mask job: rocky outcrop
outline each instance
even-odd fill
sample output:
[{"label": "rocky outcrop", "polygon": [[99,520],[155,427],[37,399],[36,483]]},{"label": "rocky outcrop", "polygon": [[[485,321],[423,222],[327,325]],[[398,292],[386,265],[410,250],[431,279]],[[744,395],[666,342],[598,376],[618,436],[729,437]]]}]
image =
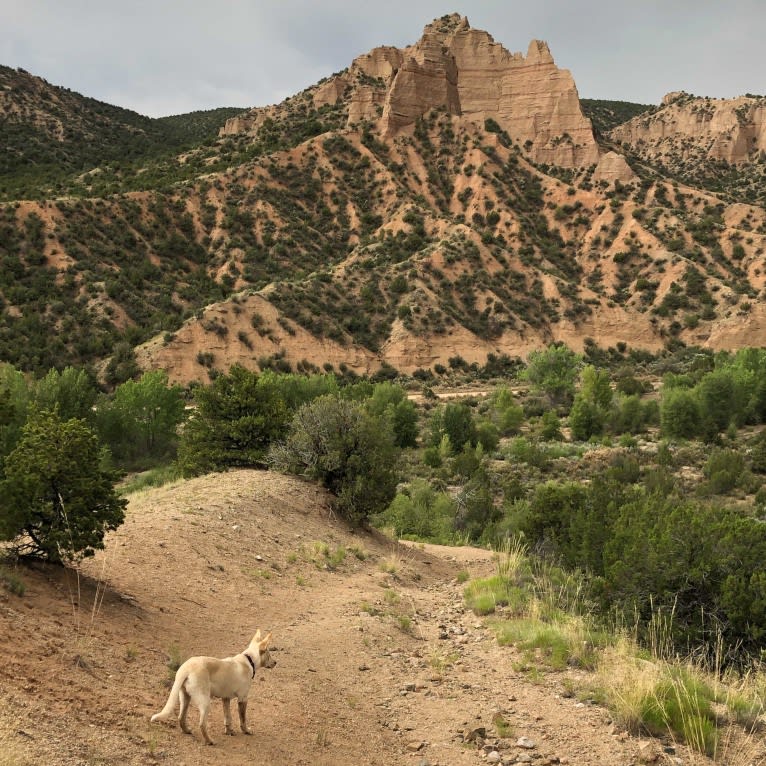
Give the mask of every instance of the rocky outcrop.
[{"label": "rocky outcrop", "polygon": [[280,107],[271,105],[266,107],[255,108],[234,117],[227,119],[224,125],[219,131],[219,137],[243,134],[247,134],[256,135],[258,131],[267,119],[273,119],[279,115]]},{"label": "rocky outcrop", "polygon": [[[406,48],[380,47],[358,57],[347,71],[321,83],[310,90],[314,108],[345,101],[348,111],[348,126],[364,120],[376,125],[382,136],[393,137],[416,122],[418,118],[434,109],[484,125],[490,118],[526,151],[532,161],[570,168],[596,164],[600,156],[591,123],[582,112],[575,83],[569,71],[557,68],[546,42],[532,40],[526,55],[511,53],[484,31],[472,29],[465,17],[455,14],[441,18],[426,26],[420,41]],[[260,108],[227,121],[220,134],[256,133],[265,116]]]},{"label": "rocky outcrop", "polygon": [[406,53],[400,67],[393,78],[387,94],[382,119],[383,134],[393,135],[403,127],[414,123],[420,116],[434,108],[444,108],[449,114],[460,115],[461,109],[458,88],[458,71],[454,57],[445,45],[442,36],[427,27],[420,41]]},{"label": "rocky outcrop", "polygon": [[534,39],[530,44],[526,56],[508,51],[486,32],[472,29],[466,24],[444,41],[455,58],[459,74],[460,105],[464,116],[481,123],[490,117],[515,140],[525,146],[532,160],[567,167],[595,164],[600,156],[590,120],[583,115],[574,81],[570,73],[557,67],[546,43]]},{"label": "rocky outcrop", "polygon": [[618,181],[624,184],[630,183],[638,178],[637,174],[633,171],[623,155],[613,151],[609,151],[601,157],[593,173],[592,180],[595,182],[603,181],[611,185]]},{"label": "rocky outcrop", "polygon": [[436,21],[426,27],[420,41],[403,52],[404,62],[394,78],[387,95],[381,126],[383,133],[391,135],[433,108],[444,108],[448,112],[482,124],[490,118],[514,140],[523,145],[534,161],[571,167],[594,164],[599,160],[599,151],[590,122],[582,113],[576,88],[570,72],[557,68],[546,43],[535,40],[531,42],[526,56],[508,51],[486,32],[471,28],[466,18],[453,15]]},{"label": "rocky outcrop", "polygon": [[610,136],[613,140],[641,148],[641,154],[650,159],[673,157],[678,160],[703,156],[708,159],[723,160],[731,164],[738,164],[752,160],[761,152],[766,150],[766,97],[744,96],[732,99],[698,98],[682,92],[674,92],[665,96],[660,109],[650,115],[641,115],[612,130]]}]

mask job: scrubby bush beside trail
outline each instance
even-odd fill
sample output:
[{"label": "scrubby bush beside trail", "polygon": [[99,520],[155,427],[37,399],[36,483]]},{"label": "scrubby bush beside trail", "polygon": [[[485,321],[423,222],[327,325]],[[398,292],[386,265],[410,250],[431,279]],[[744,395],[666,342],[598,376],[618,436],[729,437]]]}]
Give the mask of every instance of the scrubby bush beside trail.
[{"label": "scrubby bush beside trail", "polygon": [[360,403],[328,394],[303,405],[295,414],[284,442],[273,445],[269,453],[269,463],[276,469],[309,477],[317,480],[333,494],[335,510],[342,516],[354,522],[364,522],[373,514],[385,508],[394,496],[397,482],[396,463],[396,449],[391,424],[384,419],[371,414]]},{"label": "scrubby bush beside trail", "polygon": [[420,540],[440,544],[450,544],[455,540],[454,520],[456,512],[456,501],[447,493],[436,489],[423,479],[417,479],[401,489],[387,508],[372,519],[377,527],[391,527],[398,538]]},{"label": "scrubby bush beside trail", "polygon": [[764,709],[762,666],[745,675],[722,668],[720,655],[711,664],[698,654],[679,656],[672,644],[675,615],[672,610],[655,609],[650,616],[647,640],[639,645],[628,622],[609,623],[594,613],[582,576],[572,575],[534,554],[518,539],[507,539],[495,554],[496,572],[490,576],[469,581],[464,588],[464,602],[476,615],[483,616],[500,645],[513,645],[519,654],[518,669],[536,674],[550,670],[561,671],[574,667],[594,672],[588,674],[566,675],[563,682],[570,694],[602,704],[609,710],[613,720],[633,734],[670,738],[725,764],[758,762],[762,749],[758,721]]}]

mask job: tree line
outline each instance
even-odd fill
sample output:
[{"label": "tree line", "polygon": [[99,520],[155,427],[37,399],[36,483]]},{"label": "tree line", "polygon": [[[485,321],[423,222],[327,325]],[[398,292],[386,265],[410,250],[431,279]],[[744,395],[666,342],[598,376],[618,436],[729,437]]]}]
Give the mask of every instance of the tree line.
[{"label": "tree line", "polygon": [[[601,366],[558,344],[531,354],[525,367],[513,377],[500,378],[486,397],[440,402],[425,385],[423,404],[415,406],[401,384],[336,378],[333,374],[302,375],[233,367],[207,385],[173,386],[162,371],[148,372],[105,395],[84,371],[68,368],[33,381],[8,365],[0,367],[0,535],[22,553],[66,562],[102,547],[104,534],[122,523],[126,504],[117,487],[119,475],[169,463],[184,477],[239,467],[273,468],[315,479],[330,491],[337,513],[352,522],[391,527],[398,536],[444,543],[467,542],[493,546],[520,536],[535,552],[583,575],[592,605],[604,614],[649,618],[656,608],[674,611],[678,644],[701,642],[714,625],[730,646],[755,651],[766,630],[766,537],[762,522],[766,515],[766,351],[757,348],[722,354],[685,352],[679,364],[659,360],[650,384],[637,365]],[[683,477],[686,469],[699,472],[691,482]]]}]

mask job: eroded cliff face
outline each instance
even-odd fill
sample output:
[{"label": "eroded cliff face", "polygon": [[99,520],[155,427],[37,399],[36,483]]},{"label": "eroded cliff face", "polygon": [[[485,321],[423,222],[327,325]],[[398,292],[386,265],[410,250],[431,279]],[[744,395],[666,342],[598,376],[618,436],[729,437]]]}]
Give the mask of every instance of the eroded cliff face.
[{"label": "eroded cliff face", "polygon": [[442,43],[454,57],[458,73],[458,90],[461,112],[467,118],[480,123],[491,118],[516,141],[524,145],[532,161],[568,167],[575,167],[597,163],[600,156],[591,123],[582,113],[575,83],[570,72],[557,68],[546,42],[531,40],[526,57],[519,53],[511,53],[484,31],[471,29],[464,18],[461,24],[447,34],[442,33]]},{"label": "eroded cliff face", "polygon": [[744,96],[732,99],[698,98],[682,92],[674,92],[666,95],[659,110],[649,115],[641,115],[614,129],[610,135],[613,140],[626,143],[639,148],[643,157],[661,160],[670,157],[677,161],[703,156],[707,159],[720,160],[735,164],[751,161],[761,152],[766,150],[766,97]]},{"label": "eroded cliff face", "polygon": [[592,178],[594,182],[604,181],[608,184],[611,185],[617,182],[624,184],[634,182],[638,177],[626,160],[624,156],[613,151],[607,151],[600,159],[594,171]]},{"label": "eroded cliff face", "polygon": [[434,108],[444,108],[448,114],[461,115],[461,106],[458,85],[458,70],[454,56],[446,45],[443,36],[428,25],[419,43],[405,51],[401,65],[392,78],[386,96],[381,122],[382,133],[389,136],[395,135],[401,128],[413,124],[420,116]]},{"label": "eroded cliff face", "polygon": [[[484,31],[472,29],[467,18],[454,14],[441,18],[426,26],[420,41],[406,48],[380,47],[356,58],[349,69],[309,89],[315,109],[342,104],[347,111],[346,125],[352,126],[364,120],[374,126],[382,136],[392,138],[415,123],[418,118],[434,109],[483,125],[490,118],[515,141],[522,145],[530,160],[571,168],[596,164],[601,156],[591,123],[583,114],[574,80],[569,71],[557,68],[546,42],[532,40],[526,55],[511,53]],[[228,121],[220,134],[256,133],[266,114],[276,107],[253,110]]]}]

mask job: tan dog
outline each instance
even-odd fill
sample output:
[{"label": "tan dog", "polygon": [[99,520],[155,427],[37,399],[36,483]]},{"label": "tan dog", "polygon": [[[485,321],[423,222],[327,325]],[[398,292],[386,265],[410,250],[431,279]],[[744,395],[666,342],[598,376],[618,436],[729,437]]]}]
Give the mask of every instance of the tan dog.
[{"label": "tan dog", "polygon": [[179,726],[186,733],[191,733],[186,721],[190,699],[200,710],[200,731],[206,744],[214,745],[208,735],[206,725],[211,699],[215,697],[222,699],[226,734],[234,735],[230,711],[230,700],[237,697],[241,730],[245,734],[251,734],[246,723],[247,696],[258,667],[273,668],[277,662],[271,658],[267,648],[271,638],[271,631],[262,640],[260,628],[242,653],[224,659],[202,656],[191,657],[180,666],[176,673],[175,680],[167,701],[162,711],[152,716],[151,721],[167,721],[171,716],[175,707],[176,698],[180,701]]}]

